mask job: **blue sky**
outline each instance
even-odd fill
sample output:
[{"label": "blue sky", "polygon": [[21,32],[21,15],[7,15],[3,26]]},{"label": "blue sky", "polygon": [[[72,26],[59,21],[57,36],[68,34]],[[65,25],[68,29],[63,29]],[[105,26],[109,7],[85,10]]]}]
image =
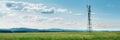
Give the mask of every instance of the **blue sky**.
[{"label": "blue sky", "polygon": [[87,29],[87,10],[86,5],[89,4],[92,6],[92,23],[93,23],[92,25],[94,30],[119,30],[120,28],[120,20],[119,22],[120,18],[120,10],[119,12],[120,6],[120,0],[1,0],[0,3],[1,7],[0,8],[0,26],[1,26],[0,28],[20,28],[18,27],[32,28],[45,29],[54,28],[71,29],[79,29],[77,30]]}]

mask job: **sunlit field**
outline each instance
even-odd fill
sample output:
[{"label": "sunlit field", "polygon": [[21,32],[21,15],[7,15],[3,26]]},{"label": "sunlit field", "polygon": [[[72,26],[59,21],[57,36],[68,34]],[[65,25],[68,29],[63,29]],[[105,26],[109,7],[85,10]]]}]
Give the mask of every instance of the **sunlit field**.
[{"label": "sunlit field", "polygon": [[120,32],[94,32],[90,33],[86,32],[41,32],[37,33],[0,33],[0,40],[120,40]]}]

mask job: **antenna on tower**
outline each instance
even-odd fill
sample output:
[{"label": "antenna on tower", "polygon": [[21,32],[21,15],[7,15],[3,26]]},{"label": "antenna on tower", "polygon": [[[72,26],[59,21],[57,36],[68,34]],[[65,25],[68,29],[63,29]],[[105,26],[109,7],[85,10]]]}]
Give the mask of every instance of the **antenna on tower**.
[{"label": "antenna on tower", "polygon": [[88,32],[92,32],[92,28],[91,19],[91,5],[87,5],[88,13]]}]

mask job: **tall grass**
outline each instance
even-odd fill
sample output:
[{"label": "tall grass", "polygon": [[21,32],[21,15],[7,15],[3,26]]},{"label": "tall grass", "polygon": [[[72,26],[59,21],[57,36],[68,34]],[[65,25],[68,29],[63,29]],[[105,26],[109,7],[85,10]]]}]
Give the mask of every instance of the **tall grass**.
[{"label": "tall grass", "polygon": [[0,40],[120,40],[120,32],[94,32],[90,33],[86,32],[41,32],[37,33],[0,33]]}]

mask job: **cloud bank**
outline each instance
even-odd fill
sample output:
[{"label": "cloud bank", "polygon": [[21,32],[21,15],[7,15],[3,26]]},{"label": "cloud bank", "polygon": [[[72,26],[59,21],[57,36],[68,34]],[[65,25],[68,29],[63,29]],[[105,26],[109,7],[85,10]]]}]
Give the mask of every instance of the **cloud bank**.
[{"label": "cloud bank", "polygon": [[16,2],[12,1],[10,2],[5,2],[6,7],[7,7],[12,10],[22,11],[27,12],[31,12],[44,13],[69,13],[72,12],[66,9],[53,7],[49,7],[44,4],[35,4],[24,2]]},{"label": "cloud bank", "polygon": [[[48,13],[46,15],[49,13],[68,13],[68,10],[66,9],[51,7],[46,6],[43,4],[35,4],[31,3],[21,2],[7,1],[0,1],[0,6],[1,4],[0,9],[0,21],[1,19],[0,24],[0,28],[9,28],[18,27],[22,27],[37,28],[51,28],[57,26],[55,25],[59,25],[59,21],[63,21],[64,19],[65,18],[57,17],[50,17],[46,16],[38,15],[40,13]],[[32,14],[35,13],[36,13],[36,14]]]}]

